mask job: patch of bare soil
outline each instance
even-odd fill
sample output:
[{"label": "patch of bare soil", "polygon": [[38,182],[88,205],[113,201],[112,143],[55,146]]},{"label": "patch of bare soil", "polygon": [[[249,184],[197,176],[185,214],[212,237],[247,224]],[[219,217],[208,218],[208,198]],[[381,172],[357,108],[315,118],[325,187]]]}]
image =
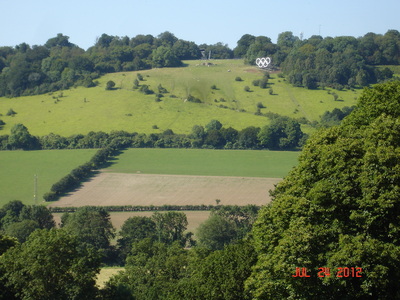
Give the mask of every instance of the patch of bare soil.
[{"label": "patch of bare soil", "polygon": [[130,205],[141,205],[145,206],[152,205],[156,206],[169,205],[215,205],[218,198],[221,205],[245,205],[249,204],[264,205],[270,201],[269,190],[274,189],[274,185],[282,180],[278,178],[238,177],[208,176],[164,175],[134,174],[110,173],[100,173],[91,180],[83,184],[81,188],[74,192],[49,205],[49,207],[75,207],[91,205],[95,206]]}]

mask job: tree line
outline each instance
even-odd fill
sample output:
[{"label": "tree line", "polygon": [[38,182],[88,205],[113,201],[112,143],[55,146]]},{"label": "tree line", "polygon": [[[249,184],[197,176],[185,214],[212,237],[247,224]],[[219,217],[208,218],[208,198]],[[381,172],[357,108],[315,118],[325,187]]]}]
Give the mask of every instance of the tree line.
[{"label": "tree line", "polygon": [[170,128],[161,133],[144,134],[135,132],[131,133],[124,131],[113,131],[109,133],[101,132],[90,132],[86,135],[78,134],[66,137],[51,133],[40,137],[32,136],[29,132],[28,128],[21,124],[14,125],[9,135],[0,136],[0,150],[9,150],[24,149],[22,150],[75,149],[102,148],[118,145],[125,147],[136,148],[193,148],[216,149],[260,149],[283,150],[295,150],[300,149],[307,137],[301,130],[300,124],[297,120],[287,117],[271,114],[271,123],[260,128],[252,126],[243,129],[239,131],[231,127],[227,128],[223,127],[222,123],[217,120],[212,120],[204,126],[200,125],[194,125],[190,134],[176,134]]},{"label": "tree line", "polygon": [[389,69],[381,69],[370,67],[380,65],[398,65],[400,61],[400,33],[394,29],[382,34],[368,33],[362,37],[329,37],[313,36],[304,40],[296,36],[291,32],[283,32],[278,37],[277,44],[273,43],[269,37],[246,34],[241,37],[233,50],[223,43],[197,45],[193,42],[180,39],[168,31],[161,33],[157,37],[141,34],[131,38],[102,34],[93,46],[86,50],[68,41],[70,37],[60,34],[50,39],[43,45],[30,45],[23,43],[14,47],[8,46],[0,47],[0,96],[14,97],[24,95],[41,94],[69,88],[77,85],[91,87],[96,85],[96,80],[101,74],[124,71],[133,71],[154,68],[183,66],[182,60],[208,58],[209,53],[213,59],[243,58],[247,64],[255,64],[256,58],[270,56],[275,66],[282,68],[292,84],[309,88],[320,86],[332,86],[336,88],[363,86],[391,78],[394,73]]}]

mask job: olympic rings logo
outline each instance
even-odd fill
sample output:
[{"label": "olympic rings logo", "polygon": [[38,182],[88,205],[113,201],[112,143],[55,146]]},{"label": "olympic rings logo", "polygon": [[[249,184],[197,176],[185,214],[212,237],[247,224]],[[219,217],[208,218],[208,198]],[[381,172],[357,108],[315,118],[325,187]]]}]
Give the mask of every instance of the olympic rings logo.
[{"label": "olympic rings logo", "polygon": [[267,68],[268,66],[271,62],[271,58],[269,57],[264,58],[264,57],[262,58],[258,58],[256,59],[256,63],[259,68]]}]

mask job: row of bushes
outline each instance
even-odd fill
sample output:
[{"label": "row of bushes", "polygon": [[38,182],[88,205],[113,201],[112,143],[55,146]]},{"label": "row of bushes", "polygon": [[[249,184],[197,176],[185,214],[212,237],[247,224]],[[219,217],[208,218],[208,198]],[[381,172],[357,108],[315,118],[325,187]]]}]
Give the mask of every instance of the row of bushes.
[{"label": "row of bushes", "polygon": [[[21,127],[26,133],[16,132],[13,134],[0,136],[0,150],[15,150],[19,149],[28,150],[72,149],[93,149],[107,147],[113,140],[117,139],[123,143],[126,147],[133,148],[195,148],[218,149],[274,149],[260,142],[263,139],[259,135],[262,128],[250,126],[239,131],[233,128],[212,128],[208,129],[196,124],[190,134],[176,134],[172,130],[168,129],[161,133],[141,134],[135,132],[131,133],[124,131],[116,131],[109,133],[101,132],[90,132],[86,135],[74,135],[69,137],[65,137],[51,133],[45,136],[37,137],[30,135],[27,131],[26,127]],[[296,147],[303,145],[299,141],[295,141]],[[282,148],[281,150],[292,150],[295,148]]]},{"label": "row of bushes", "polygon": [[[127,205],[123,206],[106,206],[102,207],[105,211],[112,212],[119,212],[142,211],[209,211],[219,206],[211,205],[172,205],[152,206],[154,205],[146,206],[138,206]],[[75,212],[80,207],[49,207],[49,210],[53,213]]]},{"label": "row of bushes", "polygon": [[119,150],[124,147],[124,143],[118,140],[114,140],[107,146],[97,151],[90,161],[83,164],[74,169],[67,175],[62,178],[57,182],[53,184],[49,192],[45,193],[43,197],[45,201],[55,201],[61,196],[80,186],[81,182],[87,179],[92,176],[94,171],[104,166],[108,161],[112,157],[118,154]]}]

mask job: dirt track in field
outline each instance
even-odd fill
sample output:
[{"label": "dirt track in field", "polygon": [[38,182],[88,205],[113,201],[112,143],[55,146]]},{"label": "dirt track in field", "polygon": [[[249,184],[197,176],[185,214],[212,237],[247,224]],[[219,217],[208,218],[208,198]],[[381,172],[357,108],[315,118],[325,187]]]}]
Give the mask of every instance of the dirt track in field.
[{"label": "dirt track in field", "polygon": [[220,205],[245,205],[249,204],[264,205],[270,201],[269,190],[274,189],[274,185],[278,183],[282,179],[276,178],[242,177],[204,176],[169,175],[130,174],[120,173],[100,173],[88,182],[84,183],[82,187],[69,195],[49,205],[51,207],[76,207],[90,205],[102,206],[123,205],[152,205],[159,206],[167,204],[172,205],[216,205],[216,198],[221,200]]}]

